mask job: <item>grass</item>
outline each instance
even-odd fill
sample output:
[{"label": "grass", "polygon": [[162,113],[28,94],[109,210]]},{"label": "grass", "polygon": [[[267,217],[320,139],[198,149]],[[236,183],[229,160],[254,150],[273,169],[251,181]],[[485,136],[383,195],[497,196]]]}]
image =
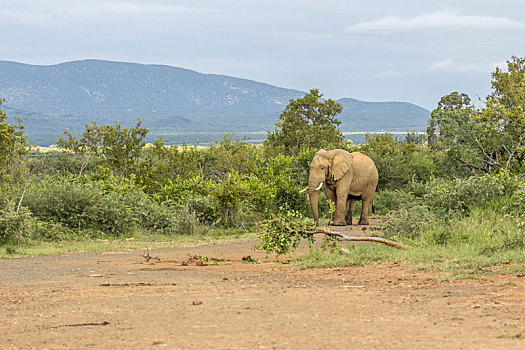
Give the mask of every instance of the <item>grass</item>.
[{"label": "grass", "polygon": [[496,338],[500,338],[517,339],[525,339],[525,329],[523,329],[519,332],[515,333],[506,333],[499,336]]},{"label": "grass", "polygon": [[[320,250],[312,250],[296,263],[298,267],[303,268],[350,266],[362,266],[379,262],[405,262],[421,269],[436,272],[444,272],[450,274],[451,278],[460,279],[482,278],[488,274],[498,272],[525,272],[525,236],[513,219],[488,210],[474,210],[470,216],[451,220],[445,227],[437,226],[426,230],[416,239],[404,243],[414,246],[410,249],[404,250],[373,243],[356,246],[345,255],[338,252],[324,252]],[[439,239],[440,244],[436,243],[435,238]],[[445,238],[442,232],[446,232]]]},{"label": "grass", "polygon": [[210,230],[204,234],[169,236],[157,235],[153,236],[137,234],[132,237],[123,238],[93,239],[85,239],[70,241],[46,242],[47,241],[32,242],[18,246],[14,245],[0,246],[0,259],[57,255],[65,254],[75,252],[110,251],[142,250],[156,248],[173,248],[191,245],[209,245],[224,241],[235,239],[253,239],[257,235],[239,230]]},{"label": "grass", "polygon": [[295,264],[301,268],[328,268],[346,266],[362,266],[380,262],[405,262],[421,270],[450,273],[452,278],[457,279],[483,278],[487,274],[498,272],[525,272],[525,253],[520,249],[508,250],[499,254],[494,254],[489,256],[481,255],[478,251],[467,246],[453,247],[422,247],[406,250],[402,250],[377,244],[371,243],[356,247],[347,254],[343,254],[336,252],[324,252],[320,250],[312,250]]}]

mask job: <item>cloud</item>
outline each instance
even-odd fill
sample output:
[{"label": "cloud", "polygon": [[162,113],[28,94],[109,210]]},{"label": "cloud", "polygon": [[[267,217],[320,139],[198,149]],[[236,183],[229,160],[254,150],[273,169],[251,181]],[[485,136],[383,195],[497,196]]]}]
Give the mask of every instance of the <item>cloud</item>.
[{"label": "cloud", "polygon": [[506,67],[506,62],[488,63],[481,63],[459,64],[455,62],[451,59],[444,60],[432,63],[427,69],[428,71],[433,72],[460,73],[487,73],[495,70],[496,67]]},{"label": "cloud", "polygon": [[27,11],[8,10],[4,9],[5,10],[0,11],[0,20],[10,21],[28,24],[43,24],[49,22],[49,17],[45,14]]},{"label": "cloud", "polygon": [[387,79],[398,78],[403,77],[403,74],[397,71],[391,70],[387,70],[389,71],[379,72],[374,75],[376,78],[383,79]]},{"label": "cloud", "polygon": [[113,1],[93,0],[89,1],[79,0],[70,0],[66,2],[58,1],[53,1],[51,6],[32,0],[20,0],[19,4],[14,2],[11,8],[3,8],[0,12],[0,20],[8,20],[12,22],[19,23],[29,24],[37,26],[44,25],[55,25],[65,22],[73,22],[79,19],[83,21],[94,19],[97,20],[111,16],[113,19],[118,18],[141,17],[146,15],[159,16],[166,16],[220,12],[219,10],[204,7],[175,5],[165,1],[148,3],[133,0]]},{"label": "cloud", "polygon": [[521,22],[511,18],[503,17],[480,16],[470,15],[462,15],[455,12],[447,11],[440,11],[438,12],[423,14],[414,17],[406,18],[402,18],[398,16],[391,16],[377,19],[372,21],[356,23],[348,27],[345,32],[350,34],[369,33],[391,33],[412,31],[417,30],[444,30],[448,29],[453,30],[463,29],[494,30],[507,30],[512,29],[525,30],[525,22]]}]

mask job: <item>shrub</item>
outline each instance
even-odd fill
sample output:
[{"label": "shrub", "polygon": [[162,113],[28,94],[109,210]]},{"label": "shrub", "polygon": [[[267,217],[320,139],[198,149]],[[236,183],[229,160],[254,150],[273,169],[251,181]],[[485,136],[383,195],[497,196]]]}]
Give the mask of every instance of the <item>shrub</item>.
[{"label": "shrub", "polygon": [[153,231],[172,232],[175,224],[173,220],[173,209],[163,204],[156,203],[144,193],[136,188],[133,189],[129,183],[117,185],[116,183],[109,182],[93,181],[85,179],[81,181],[71,177],[57,177],[47,179],[38,184],[31,184],[24,199],[24,203],[38,219],[47,222],[59,224],[75,232],[90,231],[95,233],[102,232],[106,234],[119,235],[142,229]]},{"label": "shrub", "polygon": [[519,185],[518,180],[514,177],[509,176],[505,174],[489,175],[471,177],[466,179],[456,179],[450,180],[438,179],[428,182],[424,187],[423,199],[429,206],[442,215],[447,216],[453,214],[467,214],[473,208],[481,206],[501,210],[503,205],[508,197],[514,192]]},{"label": "shrub", "polygon": [[212,197],[208,196],[195,196],[188,198],[186,204],[189,210],[189,211],[193,212],[199,222],[200,223],[210,225],[216,222],[219,218],[218,210],[214,201]]},{"label": "shrub", "polygon": [[0,206],[0,244],[12,244],[16,243],[20,244],[23,238],[25,240],[32,237],[35,232],[35,219],[27,208],[23,207],[17,208],[17,204],[13,201],[10,200]]},{"label": "shrub", "polygon": [[417,239],[427,230],[434,228],[442,223],[442,219],[437,215],[431,211],[429,207],[425,205],[416,204],[412,206],[403,207],[390,213],[389,220],[385,223],[384,228],[385,236],[393,238],[407,238],[413,240]]},{"label": "shrub", "polygon": [[431,156],[431,153],[424,143],[417,144],[411,143],[406,143],[396,139],[393,134],[382,134],[366,135],[366,145],[361,147],[361,151],[373,159],[379,172],[379,180],[378,187],[380,190],[390,188],[400,188],[407,184],[410,180],[423,181],[429,180],[437,168]]},{"label": "shrub", "polygon": [[174,218],[173,233],[181,235],[191,235],[195,233],[198,225],[198,220],[195,214],[187,206],[183,205],[178,205],[180,206],[175,207],[174,214]]},{"label": "shrub", "polygon": [[412,193],[408,191],[398,190],[400,189],[390,190],[386,189],[379,192],[375,194],[374,201],[374,205],[378,214],[384,215],[396,210],[406,207],[410,205],[416,200]]}]

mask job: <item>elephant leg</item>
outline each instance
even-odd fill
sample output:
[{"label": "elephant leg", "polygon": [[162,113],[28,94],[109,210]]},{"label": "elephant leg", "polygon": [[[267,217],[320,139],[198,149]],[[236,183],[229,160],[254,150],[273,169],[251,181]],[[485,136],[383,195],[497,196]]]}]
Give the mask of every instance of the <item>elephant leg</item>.
[{"label": "elephant leg", "polygon": [[355,203],[355,199],[349,198],[347,200],[347,212],[345,217],[345,221],[347,224],[348,225],[352,225],[352,218],[353,208]]},{"label": "elephant leg", "polygon": [[[327,200],[331,202],[335,205],[336,205],[336,196],[335,191],[327,187],[325,189],[325,193]],[[334,213],[331,213],[330,222],[332,222],[334,218]]]},{"label": "elephant leg", "polygon": [[337,226],[344,226],[346,225],[345,216],[348,193],[348,191],[347,190],[337,189],[336,192],[336,206],[334,214],[334,218],[332,222],[332,225]]},{"label": "elephant leg", "polygon": [[370,204],[373,199],[373,196],[362,197],[362,209],[360,219],[358,223],[358,225],[369,225],[368,215],[369,207]]}]

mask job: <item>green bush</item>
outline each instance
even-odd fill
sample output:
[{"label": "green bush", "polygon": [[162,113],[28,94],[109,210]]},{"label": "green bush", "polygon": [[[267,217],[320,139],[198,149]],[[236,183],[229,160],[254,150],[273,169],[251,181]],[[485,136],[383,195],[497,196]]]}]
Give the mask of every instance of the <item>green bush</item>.
[{"label": "green bush", "polygon": [[173,219],[174,222],[171,233],[182,235],[191,235],[195,234],[198,226],[198,219],[194,212],[191,211],[188,206],[183,205],[179,205],[175,207]]},{"label": "green bush", "polygon": [[[173,210],[162,204],[156,203],[140,190],[127,188],[121,192],[115,191],[116,184],[86,180],[81,181],[71,177],[54,177],[29,186],[23,203],[39,220],[59,224],[67,228],[78,232],[82,231],[101,232],[105,234],[119,235],[133,232],[140,229],[159,231],[171,231],[174,224],[172,219]],[[126,184],[119,187],[125,188]]]},{"label": "green bush", "polygon": [[426,205],[415,204],[411,206],[403,207],[390,213],[389,219],[384,226],[384,231],[386,236],[392,238],[404,238],[412,240],[417,240],[427,230],[434,228],[442,223],[442,219],[437,215]]},{"label": "green bush", "polygon": [[193,212],[199,222],[199,223],[209,225],[216,223],[219,218],[219,213],[216,204],[211,196],[195,196],[188,198],[186,204],[188,207],[189,211]]},{"label": "green bush", "polygon": [[404,190],[397,189],[391,190],[385,189],[375,194],[374,201],[374,205],[376,209],[376,213],[380,215],[384,215],[388,214],[393,211],[406,207],[414,203],[415,197],[411,192]]},{"label": "green bush", "polygon": [[24,207],[20,207],[17,211],[17,204],[13,201],[8,201],[0,205],[0,244],[12,244],[19,243],[30,238],[33,238],[35,231],[36,220],[28,209]]},{"label": "green bush", "polygon": [[382,134],[366,135],[366,145],[361,146],[359,150],[366,154],[374,160],[379,174],[379,180],[378,187],[380,190],[387,189],[399,188],[403,187],[411,181],[428,181],[437,170],[431,151],[424,143],[406,143],[397,139],[391,134]]},{"label": "green bush", "polygon": [[518,180],[514,177],[503,174],[493,175],[475,176],[464,179],[456,179],[450,180],[440,179],[436,179],[425,184],[422,195],[424,202],[434,209],[433,210],[445,216],[453,214],[460,214],[465,215],[472,209],[476,207],[487,207],[500,211],[507,200],[520,185]]}]

